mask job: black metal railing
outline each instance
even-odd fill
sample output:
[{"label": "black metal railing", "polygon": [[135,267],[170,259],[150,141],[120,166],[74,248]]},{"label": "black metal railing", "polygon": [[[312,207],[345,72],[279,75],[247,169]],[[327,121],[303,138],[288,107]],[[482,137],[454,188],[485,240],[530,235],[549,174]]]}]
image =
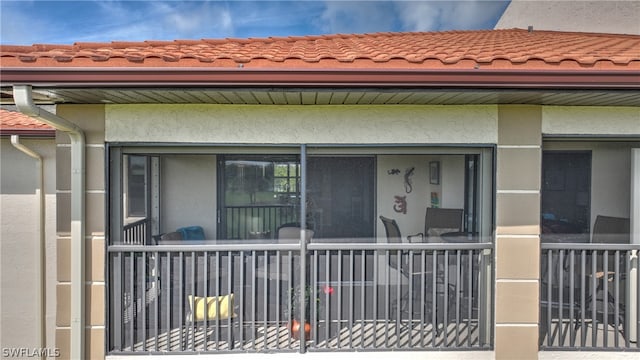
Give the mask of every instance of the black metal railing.
[{"label": "black metal railing", "polygon": [[147,245],[151,236],[151,224],[150,219],[144,218],[128,224],[123,227],[123,232],[122,243],[129,245]]},{"label": "black metal railing", "polygon": [[637,255],[640,245],[586,244],[574,244],[542,243],[541,270],[540,306],[541,328],[540,345],[542,349],[640,350],[640,335],[637,331],[639,306],[637,300],[640,296],[640,279],[637,275]]},{"label": "black metal railing", "polygon": [[278,226],[286,223],[297,222],[299,212],[297,206],[291,205],[250,205],[248,206],[225,206],[224,211],[225,233],[223,237],[229,239],[273,238],[277,236],[276,231]]},{"label": "black metal railing", "polygon": [[[300,244],[258,244],[254,243],[214,244],[204,242],[196,245],[109,246],[108,347],[110,354],[141,353],[251,352],[391,350],[466,349],[488,349],[492,348],[491,273],[492,244],[436,244],[310,243],[306,254],[305,269],[301,268]],[[402,258],[413,271],[402,273],[389,265],[394,256]],[[294,319],[300,324],[305,341],[300,341],[300,331],[293,331]],[[304,305],[306,318],[299,317]]]}]

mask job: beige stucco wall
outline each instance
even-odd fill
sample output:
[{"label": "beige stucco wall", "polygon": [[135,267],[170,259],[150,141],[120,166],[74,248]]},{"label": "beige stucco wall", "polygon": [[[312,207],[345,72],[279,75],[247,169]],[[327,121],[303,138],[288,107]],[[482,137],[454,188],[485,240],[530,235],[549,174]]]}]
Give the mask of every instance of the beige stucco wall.
[{"label": "beige stucco wall", "polygon": [[497,109],[496,105],[450,106],[268,106],[246,105],[108,105],[106,109],[106,141],[184,142],[189,143],[248,143],[317,144],[328,143],[345,144],[406,143],[496,143]]},{"label": "beige stucco wall", "polygon": [[[105,337],[105,281],[104,277],[105,265],[105,184],[104,105],[58,105],[56,114],[76,124],[84,130],[86,141],[86,187],[85,196],[86,200],[85,247],[85,352],[87,359],[100,359],[104,357]],[[57,160],[56,164],[57,186],[57,256],[58,260],[57,273],[57,285],[56,346],[60,349],[61,359],[68,359],[70,355],[71,287],[71,245],[70,232],[71,166],[70,159],[71,149],[68,135],[58,132],[56,143]]]},{"label": "beige stucco wall", "polygon": [[640,136],[640,107],[563,106],[546,106],[542,108],[542,130],[543,134],[554,135],[626,135],[631,135]]},{"label": "beige stucco wall", "polygon": [[[39,194],[37,160],[23,153],[12,146],[9,138],[2,137],[0,141],[0,304],[1,317],[0,324],[0,348],[39,348],[37,337],[39,329],[37,293],[39,282],[37,250],[39,246]],[[45,346],[53,351],[55,346],[56,294],[56,253],[55,230],[56,219],[55,172],[55,143],[53,139],[35,139],[21,138],[20,142],[43,157],[45,181],[44,187],[45,195],[45,299],[46,341]]]},{"label": "beige stucco wall", "polygon": [[600,0],[594,1],[558,0],[512,0],[494,28],[499,29],[521,28],[526,29],[530,24],[536,29],[545,30],[615,33],[640,34],[640,3],[636,0]]},{"label": "beige stucco wall", "polygon": [[538,354],[539,308],[539,263],[540,253],[539,246],[541,138],[541,110],[539,106],[529,106],[505,105],[499,107],[499,139],[497,148],[496,201],[495,305],[495,343],[496,359],[536,359]]}]

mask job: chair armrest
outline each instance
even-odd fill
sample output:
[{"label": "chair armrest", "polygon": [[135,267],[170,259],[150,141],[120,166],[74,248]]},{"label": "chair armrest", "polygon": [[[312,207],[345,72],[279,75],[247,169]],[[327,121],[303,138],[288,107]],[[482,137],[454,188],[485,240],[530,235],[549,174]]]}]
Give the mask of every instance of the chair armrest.
[{"label": "chair armrest", "polygon": [[425,237],[423,233],[416,233],[418,234],[408,235],[407,238],[410,243],[423,242],[424,242]]}]

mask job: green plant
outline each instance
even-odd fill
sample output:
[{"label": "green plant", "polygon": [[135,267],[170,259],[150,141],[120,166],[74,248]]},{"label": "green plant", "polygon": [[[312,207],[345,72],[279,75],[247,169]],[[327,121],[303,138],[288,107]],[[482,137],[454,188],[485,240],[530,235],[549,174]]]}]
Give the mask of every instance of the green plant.
[{"label": "green plant", "polygon": [[297,319],[300,315],[300,310],[303,303],[305,307],[305,320],[309,320],[312,306],[311,305],[314,300],[315,302],[316,315],[319,315],[320,309],[320,298],[318,293],[316,291],[316,297],[312,299],[313,293],[313,288],[310,286],[305,286],[304,292],[300,286],[295,287],[289,290],[290,298],[289,296],[290,305],[287,309],[287,313],[290,309],[291,313],[286,314],[291,319]]}]

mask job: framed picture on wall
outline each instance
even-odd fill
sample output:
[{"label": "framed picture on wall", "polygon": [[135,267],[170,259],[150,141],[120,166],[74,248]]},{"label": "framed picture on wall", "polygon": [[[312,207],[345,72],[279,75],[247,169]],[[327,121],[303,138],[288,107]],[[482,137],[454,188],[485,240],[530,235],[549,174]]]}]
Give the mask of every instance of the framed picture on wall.
[{"label": "framed picture on wall", "polygon": [[433,184],[438,185],[440,182],[440,162],[438,161],[431,161],[429,164],[429,176],[430,184]]}]

